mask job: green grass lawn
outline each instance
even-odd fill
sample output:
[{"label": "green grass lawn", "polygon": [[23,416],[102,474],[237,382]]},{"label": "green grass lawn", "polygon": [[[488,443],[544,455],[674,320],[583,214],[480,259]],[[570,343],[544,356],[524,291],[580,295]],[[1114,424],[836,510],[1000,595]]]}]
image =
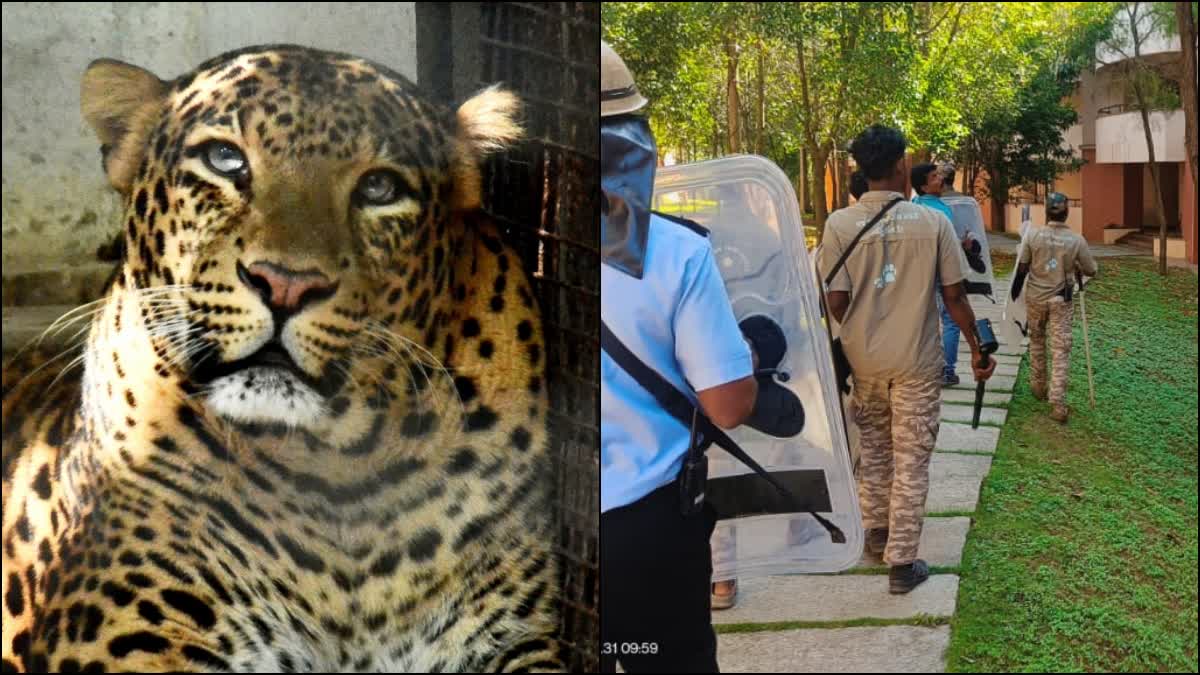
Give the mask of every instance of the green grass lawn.
[{"label": "green grass lawn", "polygon": [[[960,569],[961,581],[946,664],[951,672],[1160,671],[1197,671],[1197,275],[1173,268],[1167,278],[1159,277],[1151,260],[1102,258],[1100,276],[1089,288],[1086,297],[1096,390],[1096,409],[1089,409],[1085,354],[1077,301],[1068,401],[1073,413],[1066,428],[1049,420],[1049,405],[1034,399],[1028,389],[1028,362],[1024,360],[990,474],[985,480]],[[1011,269],[1011,257],[996,261],[998,273]]]}]

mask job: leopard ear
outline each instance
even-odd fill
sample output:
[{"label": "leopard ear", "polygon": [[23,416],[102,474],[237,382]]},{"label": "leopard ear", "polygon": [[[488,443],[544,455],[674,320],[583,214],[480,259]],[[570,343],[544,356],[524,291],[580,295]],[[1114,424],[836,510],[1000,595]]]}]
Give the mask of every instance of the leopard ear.
[{"label": "leopard ear", "polygon": [[102,59],[91,62],[84,74],[81,87],[81,107],[83,116],[101,141],[102,164],[112,186],[124,195],[129,193],[136,172],[143,158],[148,139],[168,89],[168,85],[150,72],[136,66],[109,59]]},{"label": "leopard ear", "polygon": [[488,154],[504,150],[523,136],[523,130],[516,117],[520,109],[520,100],[512,93],[495,84],[472,97],[459,107],[456,114],[457,130],[453,153],[453,165],[455,192],[453,205],[456,210],[465,211],[479,208],[481,199],[481,184],[480,165]]}]

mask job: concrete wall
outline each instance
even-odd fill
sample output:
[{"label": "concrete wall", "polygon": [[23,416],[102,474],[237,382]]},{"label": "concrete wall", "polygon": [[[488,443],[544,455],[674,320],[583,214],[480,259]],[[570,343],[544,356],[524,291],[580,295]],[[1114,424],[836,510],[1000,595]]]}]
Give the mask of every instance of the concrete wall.
[{"label": "concrete wall", "polygon": [[[1158,164],[1162,183],[1164,206],[1168,227],[1173,228],[1179,225],[1180,221],[1179,186],[1179,173],[1183,162],[1173,163],[1167,162]],[[1142,192],[1143,198],[1142,217],[1143,225],[1158,227],[1162,224],[1158,216],[1155,204],[1155,196],[1152,171],[1149,164],[1143,164],[1142,168],[1143,180]]]},{"label": "concrete wall", "polygon": [[[1147,3],[1141,3],[1138,14],[1138,34],[1145,36],[1137,52],[1144,56],[1175,53],[1181,51],[1179,35],[1168,35],[1155,28],[1154,20]],[[1128,13],[1119,10],[1115,19],[1119,23],[1118,34],[1124,41],[1117,49],[1111,49],[1105,44],[1097,46],[1095,56],[1100,65],[1117,63],[1134,54],[1134,48],[1131,37]]]},{"label": "concrete wall", "polygon": [[1084,149],[1084,157],[1087,162],[1080,171],[1083,187],[1083,211],[1082,234],[1090,242],[1102,241],[1104,228],[1110,225],[1124,225],[1125,202],[1126,198],[1124,190],[1124,169],[1123,165],[1101,164],[1095,163],[1095,150]]},{"label": "concrete wall", "polygon": [[1186,243],[1185,252],[1188,263],[1197,264],[1198,260],[1197,243],[1198,235],[1197,212],[1197,197],[1189,163],[1185,161],[1178,172],[1179,178],[1179,188],[1180,219],[1182,235]]},{"label": "concrete wall", "polygon": [[82,72],[91,60],[107,56],[139,65],[167,80],[186,72],[207,58],[244,46],[282,42],[348,52],[379,62],[416,81],[417,77],[416,10],[413,3],[3,3],[3,161],[2,172],[3,264],[5,277],[33,270],[66,269],[94,261],[95,248],[119,228],[119,205],[100,169],[99,143],[80,115],[79,90]]},{"label": "concrete wall", "polygon": [[[1121,114],[1099,117],[1096,122],[1096,139],[1097,161],[1103,163],[1148,163],[1149,155],[1140,112],[1135,111]],[[1183,141],[1185,134],[1184,115],[1182,109],[1167,112],[1155,111],[1149,115],[1151,133],[1157,162],[1182,162],[1187,158]]]},{"label": "concrete wall", "polygon": [[[1022,204],[1011,202],[1005,205],[1005,222],[1004,231],[1016,234],[1020,233]],[[1066,224],[1070,229],[1078,234],[1082,234],[1082,226],[1084,218],[1084,207],[1070,207]],[[1031,204],[1029,220],[1036,225],[1045,225],[1047,221],[1045,214],[1045,203],[1040,203]]]}]

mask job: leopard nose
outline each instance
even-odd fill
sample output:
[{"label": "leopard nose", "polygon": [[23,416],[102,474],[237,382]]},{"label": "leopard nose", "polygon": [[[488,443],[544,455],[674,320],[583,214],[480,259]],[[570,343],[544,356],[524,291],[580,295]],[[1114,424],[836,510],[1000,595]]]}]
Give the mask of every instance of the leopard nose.
[{"label": "leopard nose", "polygon": [[328,298],[335,294],[339,283],[331,281],[326,275],[316,271],[295,271],[270,262],[258,261],[246,267],[239,261],[237,265],[238,278],[252,290],[257,292],[273,313],[289,316],[302,310],[307,306]]}]

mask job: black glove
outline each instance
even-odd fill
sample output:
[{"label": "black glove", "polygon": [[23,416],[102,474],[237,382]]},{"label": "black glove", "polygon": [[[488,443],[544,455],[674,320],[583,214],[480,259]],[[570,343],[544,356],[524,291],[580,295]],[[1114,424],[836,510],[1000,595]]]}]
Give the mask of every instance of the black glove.
[{"label": "black glove", "polygon": [[1018,265],[1011,288],[1011,298],[1015,301],[1019,296],[1023,287],[1025,279],[1029,269],[1028,264],[1023,263]]},{"label": "black glove", "polygon": [[744,424],[769,435],[784,438],[796,436],[803,430],[804,422],[803,406],[795,394],[775,380],[773,376],[786,351],[786,339],[781,328],[772,320],[764,316],[756,315],[743,320],[739,326],[759,357],[759,368],[755,374],[758,384],[758,393],[755,405],[750,417]]},{"label": "black glove", "polygon": [[986,264],[982,257],[982,248],[979,241],[971,239],[968,244],[964,247],[966,254],[968,263],[972,270],[981,274],[986,272]]}]

